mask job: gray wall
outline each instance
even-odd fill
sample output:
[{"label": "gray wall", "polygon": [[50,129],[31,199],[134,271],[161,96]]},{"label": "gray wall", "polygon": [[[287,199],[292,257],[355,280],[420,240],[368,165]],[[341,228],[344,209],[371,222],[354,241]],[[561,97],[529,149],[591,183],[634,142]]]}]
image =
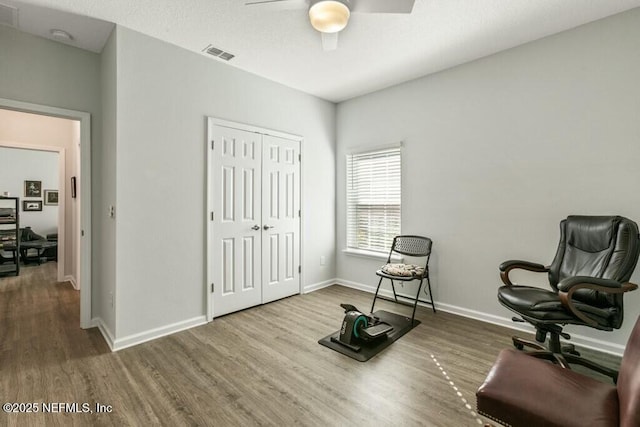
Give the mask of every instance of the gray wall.
[{"label": "gray wall", "polygon": [[[0,147],[0,159],[2,159],[2,167],[0,167],[0,192],[9,191],[13,197],[20,197],[20,228],[31,227],[34,232],[44,237],[48,234],[58,232],[58,205],[45,205],[44,189],[58,189],[59,183],[59,153],[55,152],[4,147]],[[24,196],[25,180],[37,180],[41,181],[42,196],[37,198]],[[22,206],[24,200],[38,200],[43,202],[42,211],[23,211]]]},{"label": "gray wall", "polygon": [[321,268],[319,264],[320,256],[334,260],[335,183],[334,160],[335,105],[208,58],[118,26],[117,31],[117,179],[116,228],[117,340],[205,315],[205,234],[206,117],[210,116],[258,126],[303,136],[303,174],[304,257],[303,272],[305,285],[326,281],[336,276],[333,261]]},{"label": "gray wall", "polygon": [[[337,276],[353,284],[373,287],[380,261],[353,257],[339,252],[345,245],[345,154],[357,147],[403,141],[403,233],[424,234],[433,238],[432,276],[436,301],[448,309],[496,321],[508,321],[512,314],[497,303],[496,290],[500,284],[497,267],[505,259],[523,259],[549,264],[556,251],[559,221],[570,214],[619,214],[640,221],[640,169],[637,164],[640,157],[640,48],[640,9],[637,9],[430,76],[339,104],[337,115]],[[597,332],[586,328],[568,329],[585,336],[623,345],[640,311],[640,291],[626,296],[626,319],[622,330],[614,333]],[[543,285],[545,276],[530,279]],[[640,267],[632,278],[640,281]]]},{"label": "gray wall", "polygon": [[[99,117],[100,108],[99,55],[17,31],[5,26],[0,26],[0,96],[4,98],[87,112]],[[99,135],[99,120],[94,116],[92,140]]]},{"label": "gray wall", "polygon": [[117,33],[114,29],[103,50],[100,59],[100,75],[102,111],[102,127],[101,144],[92,146],[92,157],[101,161],[93,163],[93,191],[94,217],[99,218],[94,222],[93,231],[94,247],[99,245],[101,256],[99,262],[94,262],[93,274],[100,279],[101,286],[93,289],[92,298],[92,316],[102,320],[103,325],[114,338],[116,333],[115,297],[116,287],[116,230],[115,221],[106,215],[110,206],[115,204],[116,196],[116,146],[117,124],[116,118],[117,106],[117,59],[116,55]]}]

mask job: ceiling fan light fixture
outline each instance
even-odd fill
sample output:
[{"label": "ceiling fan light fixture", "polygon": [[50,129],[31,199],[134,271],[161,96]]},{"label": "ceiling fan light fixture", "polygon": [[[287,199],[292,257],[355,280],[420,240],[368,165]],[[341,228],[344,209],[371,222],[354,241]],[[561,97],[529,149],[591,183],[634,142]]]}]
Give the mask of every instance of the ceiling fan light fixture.
[{"label": "ceiling fan light fixture", "polygon": [[350,11],[346,4],[337,0],[321,0],[311,5],[309,12],[309,16],[311,24],[317,31],[325,33],[335,33],[344,29],[348,22],[350,15]]}]

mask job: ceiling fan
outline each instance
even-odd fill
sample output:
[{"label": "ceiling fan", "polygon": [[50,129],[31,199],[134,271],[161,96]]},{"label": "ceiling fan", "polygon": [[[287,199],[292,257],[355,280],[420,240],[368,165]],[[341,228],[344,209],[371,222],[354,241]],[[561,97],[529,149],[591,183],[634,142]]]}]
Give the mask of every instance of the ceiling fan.
[{"label": "ceiling fan", "polygon": [[314,29],[321,33],[323,49],[327,51],[337,49],[338,33],[347,26],[351,13],[411,13],[415,0],[245,0],[245,5],[262,5],[270,7],[278,7],[290,9],[308,8],[310,22]]}]

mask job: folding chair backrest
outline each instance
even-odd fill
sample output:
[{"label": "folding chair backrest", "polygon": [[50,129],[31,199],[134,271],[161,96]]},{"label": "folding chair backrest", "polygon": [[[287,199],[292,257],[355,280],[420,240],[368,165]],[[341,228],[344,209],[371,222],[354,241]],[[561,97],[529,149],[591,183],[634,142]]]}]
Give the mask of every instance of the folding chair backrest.
[{"label": "folding chair backrest", "polygon": [[429,256],[431,252],[432,240],[426,237],[414,235],[401,235],[395,237],[392,245],[391,252],[396,252],[405,255],[415,257],[420,257]]}]

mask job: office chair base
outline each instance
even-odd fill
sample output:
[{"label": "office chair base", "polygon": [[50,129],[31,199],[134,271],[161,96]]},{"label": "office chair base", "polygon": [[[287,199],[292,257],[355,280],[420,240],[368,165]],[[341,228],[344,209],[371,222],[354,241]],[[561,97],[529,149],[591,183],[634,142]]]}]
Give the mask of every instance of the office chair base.
[{"label": "office chair base", "polygon": [[[551,349],[545,346],[537,341],[533,341],[522,338],[513,335],[512,339],[514,347],[519,350],[523,350],[525,346],[530,347],[536,350],[551,351]],[[581,355],[575,348],[574,344],[562,344],[560,352],[555,352],[564,355],[568,354],[580,357]]]},{"label": "office chair base", "polygon": [[512,336],[512,341],[515,348],[522,351],[525,347],[529,347],[535,350],[539,350],[548,351],[548,349],[540,343],[515,336]]},{"label": "office chair base", "polygon": [[[532,353],[547,352],[551,354],[557,354],[563,357],[567,363],[583,366],[611,378],[615,384],[618,378],[618,371],[593,362],[580,356],[580,353],[576,351],[574,345],[568,344],[560,346],[560,351],[553,351],[549,348],[538,342],[529,340],[515,336],[513,336],[512,339],[514,347],[519,350],[524,351],[525,346],[533,349]],[[550,342],[554,341],[552,336],[550,338]]]}]

